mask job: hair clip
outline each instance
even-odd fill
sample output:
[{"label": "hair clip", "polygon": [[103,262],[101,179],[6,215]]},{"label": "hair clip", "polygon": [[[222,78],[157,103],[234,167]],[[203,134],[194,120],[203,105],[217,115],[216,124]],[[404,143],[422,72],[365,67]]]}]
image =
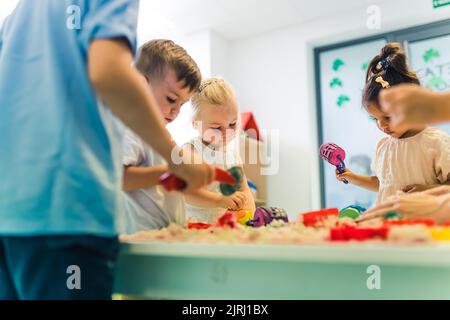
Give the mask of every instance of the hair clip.
[{"label": "hair clip", "polygon": [[376,78],[375,81],[375,82],[380,83],[383,88],[389,88],[390,86],[389,82],[385,81],[382,77],[383,76],[380,76]]},{"label": "hair clip", "polygon": [[386,58],[379,61],[376,67],[377,70],[387,70],[389,68],[390,64],[389,57]]},{"label": "hair clip", "polygon": [[206,82],[204,83],[199,87],[198,92],[200,93],[206,89],[210,84],[211,86],[211,82]]}]

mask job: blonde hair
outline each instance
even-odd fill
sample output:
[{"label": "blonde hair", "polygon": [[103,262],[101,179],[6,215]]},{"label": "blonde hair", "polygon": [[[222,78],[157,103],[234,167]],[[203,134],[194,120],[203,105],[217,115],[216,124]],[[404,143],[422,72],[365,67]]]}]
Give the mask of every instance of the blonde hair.
[{"label": "blonde hair", "polygon": [[221,106],[231,102],[237,105],[237,100],[233,89],[230,84],[220,78],[214,77],[206,80],[203,80],[198,91],[196,93],[192,98],[191,102],[193,111],[193,117],[196,118],[197,117],[202,106],[206,104]]}]

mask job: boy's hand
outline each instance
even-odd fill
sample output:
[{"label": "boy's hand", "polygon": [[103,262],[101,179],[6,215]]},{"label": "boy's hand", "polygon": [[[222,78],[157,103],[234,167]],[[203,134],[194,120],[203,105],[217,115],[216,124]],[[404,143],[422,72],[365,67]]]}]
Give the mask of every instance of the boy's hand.
[{"label": "boy's hand", "polygon": [[345,180],[346,180],[350,183],[354,183],[353,182],[355,178],[355,174],[347,168],[345,168],[344,171],[344,173],[340,174],[337,169],[335,172],[336,172],[336,176],[337,180],[342,182]]},{"label": "boy's hand", "polygon": [[427,124],[432,124],[446,120],[445,109],[443,106],[445,103],[442,96],[420,87],[421,86],[410,84],[403,84],[386,90],[382,90],[380,94],[380,104],[384,112],[391,114],[391,124],[393,129],[399,130],[413,126],[421,126]]},{"label": "boy's hand", "polygon": [[[202,159],[195,153],[189,153],[188,155],[184,155],[183,150],[178,148],[172,154],[172,160],[169,164],[169,171],[187,183],[187,187],[185,191],[189,192],[190,191],[199,189],[210,184],[214,181],[215,176],[215,171],[213,167],[204,163]],[[177,157],[177,159],[173,158]]]},{"label": "boy's hand", "polygon": [[187,183],[187,188],[182,192],[187,191],[197,190],[212,183],[214,180],[214,169],[212,166],[205,164],[181,164],[174,166],[169,166],[169,170],[178,177],[183,180]]},{"label": "boy's hand", "polygon": [[243,205],[245,204],[246,198],[245,193],[243,192],[236,192],[236,193],[230,196],[223,196],[220,205],[221,207],[232,210],[238,210],[242,209]]}]

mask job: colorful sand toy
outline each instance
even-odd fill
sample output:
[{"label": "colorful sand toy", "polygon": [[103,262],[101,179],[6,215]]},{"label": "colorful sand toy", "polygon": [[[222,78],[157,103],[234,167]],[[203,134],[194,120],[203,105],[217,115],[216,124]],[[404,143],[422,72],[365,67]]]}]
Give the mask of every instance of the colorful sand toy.
[{"label": "colorful sand toy", "polygon": [[187,228],[191,230],[205,230],[214,227],[229,227],[233,228],[237,227],[237,223],[244,226],[247,226],[247,222],[253,219],[253,213],[248,210],[242,210],[238,211],[227,211],[221,216],[213,223],[209,223],[193,221],[189,221],[187,224]]},{"label": "colorful sand toy", "polygon": [[388,227],[372,228],[364,227],[364,228],[349,226],[341,226],[343,227],[330,228],[330,241],[348,241],[353,240],[362,241],[374,239],[387,239],[389,229]]},{"label": "colorful sand toy", "polygon": [[339,215],[339,209],[337,208],[327,208],[329,209],[324,209],[305,213],[301,213],[299,216],[299,221],[303,222],[304,225],[308,227],[313,227],[332,217],[336,217],[336,219]]},{"label": "colorful sand toy", "polygon": [[385,220],[396,219],[402,219],[403,217],[402,215],[396,212],[390,211],[392,212],[388,212],[385,216],[384,214],[384,218]]},{"label": "colorful sand toy", "polygon": [[366,211],[366,209],[360,206],[356,205],[351,205],[347,207],[342,209],[339,214],[339,218],[341,219],[344,218],[348,218],[355,219],[355,220],[360,217],[361,214]]},{"label": "colorful sand toy", "polygon": [[[345,165],[344,161],[346,156],[345,152],[342,148],[337,145],[333,143],[325,143],[320,146],[319,153],[322,158],[323,159],[336,167],[337,171],[341,174],[345,172]],[[345,179],[342,181],[346,184],[350,183]]]},{"label": "colorful sand toy", "polygon": [[429,229],[430,236],[435,240],[438,241],[450,241],[450,227],[434,227]]},{"label": "colorful sand toy", "polygon": [[269,224],[275,221],[282,221],[286,223],[289,222],[287,213],[284,209],[273,207],[268,208],[264,207],[260,207],[256,209],[253,219],[246,222],[247,226],[255,227],[256,228],[264,226]]},{"label": "colorful sand toy", "polygon": [[228,196],[232,195],[233,194],[237,191],[241,189],[243,179],[244,175],[243,169],[240,167],[233,167],[229,169],[228,168],[228,173],[235,179],[235,183],[233,184],[224,183],[220,184],[220,191],[223,195]]},{"label": "colorful sand toy", "polygon": [[214,226],[213,225],[213,224],[206,223],[202,222],[188,222],[187,227],[188,229],[193,230],[203,230],[208,229]]},{"label": "colorful sand toy", "polygon": [[238,223],[244,226],[247,226],[247,222],[253,219],[254,215],[251,210],[242,210],[235,212],[237,219]]},{"label": "colorful sand toy", "polygon": [[238,223],[237,218],[235,212],[231,211],[228,211],[218,218],[214,224],[215,227],[229,228],[234,229],[238,227]]}]

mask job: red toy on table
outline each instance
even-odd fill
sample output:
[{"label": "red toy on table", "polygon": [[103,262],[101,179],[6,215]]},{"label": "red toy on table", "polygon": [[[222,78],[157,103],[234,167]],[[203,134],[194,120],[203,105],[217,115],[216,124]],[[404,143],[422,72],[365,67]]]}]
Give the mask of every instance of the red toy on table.
[{"label": "red toy on table", "polygon": [[383,239],[387,239],[389,229],[388,227],[372,228],[367,227],[363,228],[350,226],[344,226],[342,227],[330,228],[330,241],[345,241],[354,240],[361,241],[374,239],[378,238]]},{"label": "red toy on table", "polygon": [[299,220],[302,221],[305,226],[309,227],[313,227],[327,219],[331,217],[338,217],[339,215],[339,209],[337,208],[331,208],[327,209],[324,209],[316,211],[304,213],[299,214]]},{"label": "red toy on table", "polygon": [[239,224],[238,221],[238,213],[240,212],[231,211],[227,211],[221,216],[213,223],[212,224],[208,223],[200,222],[188,222],[187,227],[188,229],[195,230],[203,230],[208,229],[214,227],[229,228],[233,228],[231,229],[237,228]]},{"label": "red toy on table", "polygon": [[188,229],[193,230],[205,230],[210,228],[214,225],[208,223],[200,222],[188,222],[187,227]]}]

